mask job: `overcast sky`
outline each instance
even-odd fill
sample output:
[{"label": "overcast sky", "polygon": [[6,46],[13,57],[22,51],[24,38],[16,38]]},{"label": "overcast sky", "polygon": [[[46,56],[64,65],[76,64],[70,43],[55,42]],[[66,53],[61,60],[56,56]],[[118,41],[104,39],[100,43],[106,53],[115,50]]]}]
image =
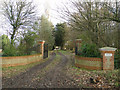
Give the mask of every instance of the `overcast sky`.
[{"label": "overcast sky", "polygon": [[[42,16],[40,15],[45,14],[45,9],[48,9],[49,16],[49,20],[55,25],[60,22],[63,22],[59,19],[60,18],[56,16],[58,15],[56,11],[55,11],[60,4],[65,3],[70,0],[33,0],[34,5],[36,6],[37,12],[37,16]],[[3,25],[6,26],[1,22],[3,22],[3,18],[1,16],[1,12],[0,14],[0,35],[4,33],[5,35],[6,33],[5,29],[4,31],[2,27]],[[0,0],[1,3],[2,0]]]},{"label": "overcast sky", "polygon": [[51,20],[54,25],[58,22],[60,22],[60,21],[57,17],[57,20],[55,16],[57,15],[57,12],[55,11],[60,4],[63,3],[67,2],[69,0],[33,0],[33,1],[36,6],[38,11],[36,12],[40,12],[37,14],[44,14],[46,8],[47,10],[48,8],[49,14],[49,20]]},{"label": "overcast sky", "polygon": [[[62,5],[62,3],[66,4],[64,3],[68,4],[70,0],[33,0],[33,2],[36,7],[37,11],[36,11],[38,16],[42,16],[40,15],[45,14],[45,9],[48,9],[49,16],[49,20],[55,25],[60,22],[62,22],[59,17],[57,12],[54,10],[56,10],[58,6],[59,7],[63,8],[59,5]],[[3,23],[3,18],[1,16],[1,12],[0,14],[0,35],[4,33],[7,33],[5,32],[7,31],[3,30],[2,25],[6,26],[4,24],[6,23]],[[103,0],[93,0],[96,1],[105,1]],[[109,0],[107,1],[112,1],[112,2],[117,0]],[[86,1],[84,0],[79,0],[82,1]],[[0,2],[2,1],[4,0],[0,0]],[[85,0],[88,1],[90,0]]]}]

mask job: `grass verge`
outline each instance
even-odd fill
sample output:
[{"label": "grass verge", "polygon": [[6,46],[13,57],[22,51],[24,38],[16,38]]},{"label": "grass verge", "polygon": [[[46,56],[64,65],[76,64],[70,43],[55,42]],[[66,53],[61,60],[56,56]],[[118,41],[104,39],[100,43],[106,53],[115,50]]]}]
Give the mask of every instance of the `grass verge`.
[{"label": "grass verge", "polygon": [[[74,67],[76,66],[71,66],[67,69],[67,73],[71,75],[69,76],[73,76],[71,77],[74,78],[75,82],[76,80],[80,85],[83,84],[81,85],[86,86],[92,88],[112,88],[120,86],[119,85],[118,78],[118,74],[119,70],[108,71],[98,70],[99,71],[95,70],[90,70]],[[97,84],[91,84],[90,82],[90,78],[94,78],[94,79],[98,77],[99,77],[101,78],[101,82]]]}]

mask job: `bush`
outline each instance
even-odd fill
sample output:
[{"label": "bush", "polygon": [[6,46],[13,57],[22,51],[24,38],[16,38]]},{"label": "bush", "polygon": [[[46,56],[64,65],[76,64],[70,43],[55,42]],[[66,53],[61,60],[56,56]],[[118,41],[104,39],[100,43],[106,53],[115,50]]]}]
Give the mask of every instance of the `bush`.
[{"label": "bush", "polygon": [[12,45],[8,45],[6,46],[5,47],[3,52],[3,56],[16,56],[16,48]]},{"label": "bush", "polygon": [[115,58],[120,60],[120,49],[118,49],[115,53]]},{"label": "bush", "polygon": [[120,50],[117,50],[115,53],[114,63],[115,69],[119,69],[120,67]]},{"label": "bush", "polygon": [[101,57],[100,53],[96,45],[94,44],[82,44],[79,52],[77,53],[81,56],[88,57]]},{"label": "bush", "polygon": [[115,69],[119,69],[120,67],[120,60],[119,60],[115,58],[114,61],[114,67]]},{"label": "bush", "polygon": [[37,52],[35,51],[31,51],[30,55],[37,54]]}]

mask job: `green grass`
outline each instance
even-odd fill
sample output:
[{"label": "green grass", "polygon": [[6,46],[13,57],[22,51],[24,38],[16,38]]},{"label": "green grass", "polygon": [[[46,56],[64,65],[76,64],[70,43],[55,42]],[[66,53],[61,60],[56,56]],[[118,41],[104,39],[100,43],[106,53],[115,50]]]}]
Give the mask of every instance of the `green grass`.
[{"label": "green grass", "polygon": [[70,55],[70,51],[59,50],[57,51],[65,55]]},{"label": "green grass", "polygon": [[48,60],[48,57],[47,59],[39,61],[40,62],[37,62],[25,65],[18,66],[12,67],[3,67],[2,70],[2,76],[4,77],[8,77],[9,78],[18,74],[22,72],[24,72],[28,69],[36,65],[44,62]]}]

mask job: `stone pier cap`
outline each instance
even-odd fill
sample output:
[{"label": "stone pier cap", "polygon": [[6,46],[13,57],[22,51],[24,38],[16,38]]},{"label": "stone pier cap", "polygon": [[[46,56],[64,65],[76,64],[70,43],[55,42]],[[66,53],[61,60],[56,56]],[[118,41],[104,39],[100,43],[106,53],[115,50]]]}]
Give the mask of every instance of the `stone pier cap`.
[{"label": "stone pier cap", "polygon": [[101,51],[114,51],[118,49],[116,48],[108,47],[104,47],[99,49]]}]

